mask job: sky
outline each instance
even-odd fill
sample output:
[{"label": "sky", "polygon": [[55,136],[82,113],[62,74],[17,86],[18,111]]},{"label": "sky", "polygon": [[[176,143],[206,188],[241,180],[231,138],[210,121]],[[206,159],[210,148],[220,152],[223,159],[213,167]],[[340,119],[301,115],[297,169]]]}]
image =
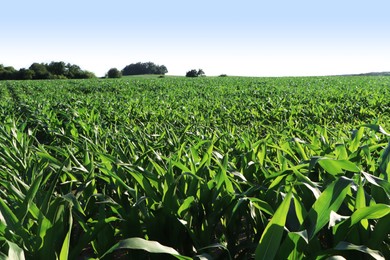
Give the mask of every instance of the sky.
[{"label": "sky", "polygon": [[168,67],[168,75],[185,75],[186,71],[202,68],[206,75],[273,76],[315,76],[390,71],[390,1],[381,0],[359,1],[340,0],[316,1],[297,0],[293,1],[210,0],[184,1],[120,1],[116,0],[104,1],[75,0],[61,1],[15,1],[4,1],[0,8],[0,64],[17,68],[27,68],[34,62],[63,61],[78,65],[83,69],[93,72],[98,76],[102,76],[111,68],[121,69],[132,63],[149,61]]}]

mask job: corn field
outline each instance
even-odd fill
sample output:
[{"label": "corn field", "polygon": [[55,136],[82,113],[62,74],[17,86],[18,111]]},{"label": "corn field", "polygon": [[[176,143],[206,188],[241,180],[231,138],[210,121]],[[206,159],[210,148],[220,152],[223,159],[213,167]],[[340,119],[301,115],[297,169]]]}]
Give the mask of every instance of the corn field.
[{"label": "corn field", "polygon": [[0,89],[0,259],[390,259],[390,97],[390,77],[241,78],[237,77],[211,78],[129,78],[113,80],[1,81]]}]

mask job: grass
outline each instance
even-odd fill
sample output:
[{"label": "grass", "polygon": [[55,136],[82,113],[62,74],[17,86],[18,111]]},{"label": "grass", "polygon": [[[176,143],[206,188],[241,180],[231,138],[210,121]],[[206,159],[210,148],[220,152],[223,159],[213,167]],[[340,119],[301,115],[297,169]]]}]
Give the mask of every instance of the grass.
[{"label": "grass", "polygon": [[184,77],[168,77],[163,80],[151,77],[125,77],[121,79],[33,81],[0,81],[0,117],[3,123],[0,127],[0,257],[18,259],[155,259],[167,258],[188,259],[196,258],[217,259],[242,258],[269,259],[326,259],[330,257],[390,259],[389,229],[390,217],[390,188],[389,103],[390,79],[384,77],[243,78],[237,77],[188,79]]}]

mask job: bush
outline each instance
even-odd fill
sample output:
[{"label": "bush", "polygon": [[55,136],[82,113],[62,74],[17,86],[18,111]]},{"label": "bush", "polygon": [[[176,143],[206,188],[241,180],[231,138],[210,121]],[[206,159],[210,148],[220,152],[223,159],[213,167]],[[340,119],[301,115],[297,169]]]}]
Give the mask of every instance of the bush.
[{"label": "bush", "polygon": [[198,77],[197,70],[193,69],[194,70],[191,70],[186,73],[186,77]]},{"label": "bush", "polygon": [[191,70],[186,73],[186,77],[193,77],[204,76],[205,74],[203,70],[201,69],[197,70],[193,69]]},{"label": "bush", "polygon": [[33,79],[35,74],[33,70],[27,69],[22,68],[21,70],[20,68],[18,75],[19,73],[19,75],[18,79],[25,80],[29,80]]},{"label": "bush", "polygon": [[159,75],[157,74],[163,75],[169,72],[168,71],[165,65],[157,65],[152,62],[147,62],[143,63],[139,62],[138,63],[134,63],[126,66],[122,71],[123,76],[124,75],[137,75],[152,74]]},{"label": "bush", "polygon": [[117,68],[111,68],[107,73],[107,77],[110,78],[119,78],[123,75],[122,74]]}]

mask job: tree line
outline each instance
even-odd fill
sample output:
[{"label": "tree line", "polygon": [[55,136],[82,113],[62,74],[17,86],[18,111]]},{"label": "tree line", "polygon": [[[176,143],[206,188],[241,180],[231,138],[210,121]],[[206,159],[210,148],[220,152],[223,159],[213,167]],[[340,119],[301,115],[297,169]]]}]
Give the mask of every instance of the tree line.
[{"label": "tree line", "polygon": [[167,67],[164,65],[158,65],[152,62],[136,62],[138,63],[133,63],[128,65],[124,67],[121,71],[116,68],[112,68],[107,72],[106,77],[111,78],[120,78],[123,74],[123,76],[138,75],[154,74],[157,75],[165,75],[168,71]]},{"label": "tree line", "polygon": [[165,65],[157,65],[152,62],[147,62],[143,63],[141,62],[137,62],[139,63],[134,63],[126,66],[126,67],[122,69],[122,74],[125,75],[134,75],[153,74],[158,74],[163,75],[167,73],[168,71]]},{"label": "tree line", "polygon": [[33,63],[28,69],[24,68],[17,70],[11,66],[5,66],[0,63],[0,80],[21,80],[44,79],[79,79],[94,78],[96,77],[94,73],[84,70],[83,70],[77,65],[66,63],[62,61],[58,62],[54,62],[48,63]]},{"label": "tree line", "polygon": [[[33,63],[28,69],[24,68],[17,70],[13,67],[0,64],[0,80],[23,80],[46,79],[79,79],[96,78],[95,74],[91,72],[82,69],[77,65],[66,63],[62,61],[58,62],[53,62],[49,63]],[[106,73],[105,77],[112,78],[120,78],[121,76],[153,74],[160,75],[164,75],[169,72],[165,65],[158,65],[151,62],[137,62],[125,66],[121,71],[116,68],[112,68]],[[186,77],[193,77],[204,76],[205,74],[202,69],[196,70],[192,69],[186,73]]]}]

